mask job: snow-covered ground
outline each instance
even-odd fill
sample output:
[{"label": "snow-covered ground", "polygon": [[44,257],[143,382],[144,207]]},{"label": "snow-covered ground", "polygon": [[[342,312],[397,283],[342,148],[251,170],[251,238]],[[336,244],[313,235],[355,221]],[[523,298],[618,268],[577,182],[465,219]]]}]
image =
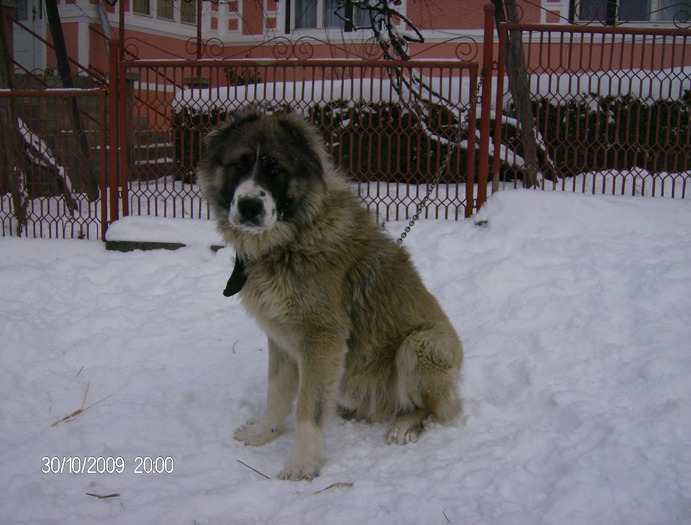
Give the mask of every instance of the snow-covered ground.
[{"label": "snow-covered ground", "polygon": [[[231,249],[214,252],[196,244],[173,252],[106,252],[100,242],[0,238],[0,523],[63,524],[352,524],[683,524],[691,521],[691,202],[682,200],[521,191],[494,194],[478,216],[462,222],[420,221],[404,241],[430,289],[437,295],[464,340],[466,359],[459,386],[465,399],[464,418],[449,426],[434,426],[418,443],[399,448],[384,443],[385,426],[333,420],[327,433],[326,466],[315,481],[294,483],[273,479],[292,449],[293,432],[262,448],[248,448],[232,439],[233,429],[262,411],[267,352],[264,337],[234,299],[220,295],[231,269]],[[406,223],[390,223],[387,227],[395,237]],[[68,472],[85,468],[98,473]]]}]

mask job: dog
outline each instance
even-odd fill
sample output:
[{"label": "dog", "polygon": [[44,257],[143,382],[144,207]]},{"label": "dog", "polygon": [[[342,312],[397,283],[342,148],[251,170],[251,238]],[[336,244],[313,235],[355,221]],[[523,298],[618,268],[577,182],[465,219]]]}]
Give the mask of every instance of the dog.
[{"label": "dog", "polygon": [[426,288],[405,250],[384,233],[372,215],[360,205],[347,180],[333,165],[315,128],[295,113],[270,115],[248,110],[232,117],[205,137],[205,149],[197,170],[199,184],[224,240],[236,250],[235,264],[225,295],[240,293],[242,304],[268,335],[268,385],[266,406],[260,420],[239,427],[233,437],[247,445],[260,446],[278,438],[297,398],[295,413],[296,440],[293,455],[278,477],[285,480],[312,480],[323,465],[322,454],[325,424],[337,410],[344,416],[370,422],[391,422],[386,435],[388,443],[403,444],[417,441],[428,422],[451,422],[461,411],[458,381],[463,359],[462,342],[437,301]]}]

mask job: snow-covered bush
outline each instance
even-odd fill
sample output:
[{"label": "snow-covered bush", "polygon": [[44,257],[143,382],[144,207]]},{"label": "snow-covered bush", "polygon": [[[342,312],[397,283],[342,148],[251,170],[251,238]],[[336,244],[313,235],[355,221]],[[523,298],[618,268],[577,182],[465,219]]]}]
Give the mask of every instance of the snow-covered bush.
[{"label": "snow-covered bush", "polygon": [[[680,100],[665,98],[649,101],[631,95],[615,96],[587,95],[558,101],[553,97],[543,96],[533,101],[536,126],[544,149],[538,153],[544,170],[550,162],[560,178],[569,177],[592,171],[612,169],[619,170],[644,169],[651,173],[678,173],[689,169],[691,152],[688,145],[691,140],[690,111],[691,105],[691,91],[686,91]],[[507,147],[515,152],[518,157],[522,156],[522,145],[512,120],[508,119],[509,124],[505,124],[504,140]],[[514,172],[521,170],[505,166]]]},{"label": "snow-covered bush", "polygon": [[[326,103],[316,103],[301,111],[322,133],[326,144],[335,161],[357,181],[375,180],[393,182],[425,183],[431,180],[448,151],[449,143],[455,140],[459,124],[455,116],[443,106],[430,106],[422,116],[399,102],[372,102],[337,100]],[[173,128],[175,159],[183,171],[193,169],[203,146],[202,137],[227,116],[228,109],[211,106],[206,108],[180,107],[173,116]],[[462,148],[453,155],[449,169],[442,179],[443,182],[465,182],[466,150]],[[270,113],[294,110],[285,103],[275,104],[263,103],[253,106]]]}]

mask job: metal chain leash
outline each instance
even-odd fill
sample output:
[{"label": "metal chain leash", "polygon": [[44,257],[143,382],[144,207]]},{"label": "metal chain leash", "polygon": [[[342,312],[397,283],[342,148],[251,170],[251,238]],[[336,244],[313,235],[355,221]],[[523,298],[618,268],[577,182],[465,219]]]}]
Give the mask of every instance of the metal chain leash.
[{"label": "metal chain leash", "polygon": [[[449,150],[442,164],[439,168],[432,181],[428,186],[426,194],[417,206],[416,211],[402,233],[396,241],[400,245],[410,232],[412,228],[419,219],[421,214],[430,198],[443,174],[448,168],[450,164],[452,156],[460,146],[463,136],[467,129],[471,112],[469,110],[459,128],[454,142],[450,144]],[[471,98],[469,108],[476,107],[479,98],[482,85],[485,80],[486,73],[482,69],[476,88],[475,92]]]}]

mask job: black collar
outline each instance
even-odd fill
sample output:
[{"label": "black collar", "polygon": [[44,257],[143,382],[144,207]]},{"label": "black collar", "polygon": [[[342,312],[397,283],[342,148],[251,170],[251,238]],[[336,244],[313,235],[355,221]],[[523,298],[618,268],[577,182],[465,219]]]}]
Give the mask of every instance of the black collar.
[{"label": "black collar", "polygon": [[233,270],[224,290],[222,294],[226,297],[230,297],[241,291],[247,279],[244,271],[245,265],[241,258],[236,254],[235,262]]}]

